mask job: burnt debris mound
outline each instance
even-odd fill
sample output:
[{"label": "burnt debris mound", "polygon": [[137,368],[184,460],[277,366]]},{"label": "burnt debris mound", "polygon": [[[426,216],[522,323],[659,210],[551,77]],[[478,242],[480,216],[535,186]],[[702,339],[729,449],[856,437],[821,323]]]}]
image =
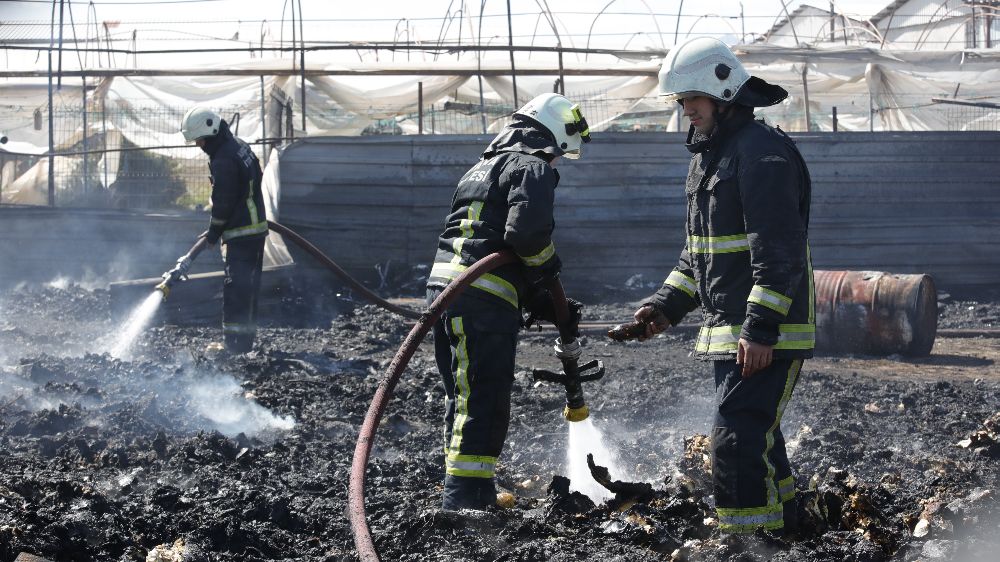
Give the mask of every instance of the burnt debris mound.
[{"label": "burnt debris mound", "polygon": [[[602,358],[609,374],[585,388],[594,424],[617,453],[618,474],[590,461],[593,474],[616,493],[612,500],[596,503],[573,489],[566,476],[567,423],[561,418],[562,390],[516,375],[510,435],[498,470],[498,486],[514,496],[513,506],[480,513],[440,512],[442,394],[429,341],[422,344],[404,375],[380,427],[368,473],[367,507],[376,545],[385,561],[646,561],[993,560],[1000,544],[1000,385],[990,364],[978,379],[907,379],[905,362],[890,379],[847,370],[805,368],[783,423],[799,491],[801,527],[796,536],[719,534],[711,495],[708,441],[713,395],[709,366],[690,359],[691,335],[677,332],[640,344],[587,340],[584,358]],[[128,360],[111,357],[101,342],[116,326],[108,318],[107,293],[72,287],[7,290],[0,303],[0,562],[28,553],[55,561],[160,561],[357,560],[345,514],[348,474],[357,432],[378,381],[411,325],[371,306],[349,306],[324,326],[263,328],[253,353],[232,358],[204,351],[220,335],[211,327],[160,326],[148,329]],[[518,368],[555,367],[550,332],[524,334],[519,347]],[[944,310],[960,328],[996,318],[996,303],[964,301]],[[627,319],[629,306],[604,304],[598,314]]]}]

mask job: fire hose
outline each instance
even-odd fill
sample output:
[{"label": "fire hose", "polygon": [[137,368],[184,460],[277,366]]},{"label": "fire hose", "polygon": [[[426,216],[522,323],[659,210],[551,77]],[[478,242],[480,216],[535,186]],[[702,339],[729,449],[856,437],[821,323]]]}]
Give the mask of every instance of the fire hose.
[{"label": "fire hose", "polygon": [[[423,313],[389,303],[359,283],[320,250],[292,230],[276,222],[268,221],[270,229],[289,239],[323,264],[345,282],[375,304],[404,317],[418,320],[405,339],[390,364],[374,395],[361,428],[352,462],[348,496],[348,516],[360,559],[364,562],[379,562],[366,517],[364,502],[365,474],[377,428],[393,390],[417,347],[440,316],[467,286],[484,274],[503,265],[517,262],[518,258],[510,250],[491,254],[473,264],[450,283]],[[604,367],[600,361],[591,361],[581,366],[577,364],[582,351],[574,329],[570,326],[568,305],[561,282],[556,277],[545,286],[551,293],[557,328],[560,334],[555,350],[563,365],[563,373],[536,369],[531,372],[535,379],[562,384],[566,388],[567,402],[563,415],[569,422],[585,420],[590,414],[584,400],[581,383],[603,377]],[[207,246],[207,240],[203,234],[188,253],[181,257],[174,268],[163,274],[163,281],[156,287],[166,300],[173,285],[185,279],[192,262]]]},{"label": "fire hose", "polygon": [[272,221],[267,221],[270,229],[289,239],[320,262],[350,287],[362,294],[365,298],[386,310],[407,318],[414,319],[421,319],[421,313],[417,311],[391,303],[382,298],[354,279],[343,269],[312,244],[298,234],[283,225]]},{"label": "fire hose", "polygon": [[[391,303],[376,294],[353,278],[343,269],[314,245],[289,228],[274,221],[268,221],[270,230],[278,233],[298,246],[312,256],[350,287],[355,290],[368,300],[388,311],[410,319],[418,319],[422,316],[420,312]],[[163,274],[163,281],[155,288],[163,293],[163,299],[167,298],[173,285],[185,279],[188,271],[193,261],[207,246],[207,240],[203,234],[187,253],[178,260],[174,268]]]},{"label": "fire hose", "polygon": [[[427,309],[405,339],[390,364],[376,391],[361,428],[352,462],[348,495],[348,516],[359,557],[362,562],[380,562],[368,525],[364,502],[364,489],[366,470],[377,428],[393,390],[417,347],[440,316],[465,288],[482,275],[500,266],[518,261],[511,251],[503,251],[488,255],[471,266],[448,285]],[[569,315],[565,294],[559,280],[554,278],[547,288],[551,291],[560,337],[556,346],[557,350],[570,348],[575,351],[560,355],[565,372],[542,380],[564,383],[567,390],[567,406],[564,414],[569,421],[580,421],[588,416],[579,382],[601,377],[604,369],[600,362],[594,362],[600,373],[581,376],[575,362],[579,357],[579,344],[568,321]]]},{"label": "fire hose", "polygon": [[367,522],[364,501],[364,488],[366,468],[374,441],[375,432],[393,390],[417,347],[443,312],[460,293],[466,287],[483,274],[505,264],[514,263],[517,259],[511,251],[505,251],[491,254],[475,263],[449,284],[431,304],[408,334],[390,364],[387,373],[380,382],[366,415],[359,434],[352,462],[348,495],[348,516],[359,557],[364,562],[380,562],[375,548]]}]

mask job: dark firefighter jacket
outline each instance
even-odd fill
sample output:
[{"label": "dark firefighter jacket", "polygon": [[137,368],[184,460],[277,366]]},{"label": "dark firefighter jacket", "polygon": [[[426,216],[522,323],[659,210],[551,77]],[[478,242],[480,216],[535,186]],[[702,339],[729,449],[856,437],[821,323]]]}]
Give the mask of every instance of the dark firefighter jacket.
[{"label": "dark firefighter jacket", "polygon": [[227,242],[232,240],[264,236],[268,231],[262,191],[262,172],[257,158],[247,144],[233,135],[226,122],[222,121],[219,132],[216,136],[208,138],[203,149],[209,156],[212,186],[211,199],[212,203],[210,224],[207,236],[209,242],[215,244],[220,238]]},{"label": "dark firefighter jacket", "polygon": [[516,118],[492,142],[483,153],[480,161],[463,176],[457,186],[428,281],[429,289],[442,289],[470,265],[494,252],[510,248],[520,259],[520,263],[508,264],[482,276],[472,284],[468,292],[485,299],[519,309],[531,285],[545,278],[557,275],[560,269],[560,262],[552,242],[554,192],[559,180],[558,173],[542,157],[563,155],[549,134],[531,120]]},{"label": "dark firefighter jacket", "polygon": [[811,189],[809,172],[793,142],[784,133],[753,119],[752,109],[732,105],[734,114],[723,120],[712,137],[688,145],[693,155],[686,183],[687,207],[686,231],[687,240],[677,265],[651,300],[674,325],[700,304],[705,319],[696,341],[696,353],[700,358],[733,359],[739,338],[774,346],[775,358],[811,358],[815,340],[814,290],[807,235]]}]

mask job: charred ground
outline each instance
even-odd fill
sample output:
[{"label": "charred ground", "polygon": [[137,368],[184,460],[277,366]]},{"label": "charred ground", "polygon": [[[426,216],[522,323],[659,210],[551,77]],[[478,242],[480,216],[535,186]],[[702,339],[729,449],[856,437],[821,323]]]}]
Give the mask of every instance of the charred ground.
[{"label": "charred ground", "polygon": [[[995,368],[1000,349],[997,338],[940,338],[931,359],[827,357],[808,362],[783,423],[802,501],[803,536],[789,542],[764,534],[741,540],[718,535],[711,506],[702,435],[709,430],[713,392],[709,366],[689,358],[690,335],[676,332],[643,344],[612,344],[591,333],[584,357],[604,359],[609,375],[585,388],[595,424],[619,453],[622,472],[612,479],[651,483],[651,491],[597,506],[564,490],[567,426],[561,418],[562,392],[517,375],[511,431],[498,474],[499,485],[517,495],[516,507],[470,519],[437,512],[443,475],[440,438],[442,392],[428,341],[421,346],[397,389],[379,433],[368,477],[368,518],[383,560],[531,561],[597,559],[612,561],[669,560],[672,554],[691,560],[990,560],[1000,546],[999,392]],[[339,305],[346,312],[315,328],[264,328],[255,353],[232,359],[204,355],[203,348],[219,336],[214,328],[150,328],[129,361],[100,354],[115,326],[109,317],[107,292],[70,287],[21,288],[3,293],[0,307],[0,562],[26,552],[57,560],[143,560],[154,547],[184,540],[184,560],[355,560],[345,513],[348,473],[358,428],[380,377],[409,327],[398,319],[368,306]],[[951,328],[994,328],[1000,317],[1000,298],[946,300],[940,326]],[[518,367],[556,367],[550,351],[552,332],[525,333],[519,348]],[[624,304],[590,306],[589,319],[623,319],[632,307]]]}]

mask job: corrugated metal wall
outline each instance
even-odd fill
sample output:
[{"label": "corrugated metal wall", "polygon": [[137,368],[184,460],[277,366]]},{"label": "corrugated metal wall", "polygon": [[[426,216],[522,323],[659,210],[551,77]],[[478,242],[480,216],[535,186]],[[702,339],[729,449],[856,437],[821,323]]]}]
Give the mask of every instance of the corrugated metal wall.
[{"label": "corrugated metal wall", "polygon": [[[118,210],[2,206],[0,210],[0,288],[22,282],[49,282],[64,278],[83,284],[104,287],[111,281],[158,276],[171,267],[178,257],[190,249],[198,234],[207,228],[207,213],[157,214]],[[208,251],[202,254],[192,268],[192,273],[219,270],[224,266],[218,251]]]},{"label": "corrugated metal wall", "polygon": [[[1000,133],[969,133],[854,133],[794,135],[812,171],[814,186],[811,237],[815,267],[823,269],[859,269],[930,273],[945,291],[1000,281],[1000,253],[994,247],[1000,228]],[[486,136],[307,138],[287,147],[281,158],[280,221],[303,234],[355,275],[367,280],[376,279],[375,266],[391,260],[390,268],[430,263],[455,185],[491,138]],[[564,264],[564,282],[570,291],[598,292],[620,290],[631,276],[642,273],[647,282],[659,282],[669,272],[683,243],[684,199],[682,186],[690,156],[682,145],[683,134],[597,134],[580,161],[562,163],[557,202],[555,243]],[[305,267],[309,257],[296,256]]]}]

